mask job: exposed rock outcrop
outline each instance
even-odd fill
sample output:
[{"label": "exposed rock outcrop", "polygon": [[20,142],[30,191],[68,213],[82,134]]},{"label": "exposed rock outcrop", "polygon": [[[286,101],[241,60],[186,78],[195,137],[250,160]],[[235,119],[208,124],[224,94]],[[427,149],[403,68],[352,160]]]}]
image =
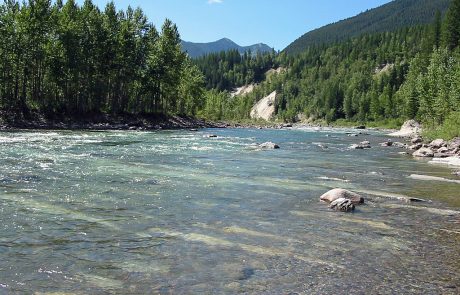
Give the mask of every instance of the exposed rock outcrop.
[{"label": "exposed rock outcrop", "polygon": [[251,111],[250,115],[252,119],[262,119],[268,121],[272,119],[275,112],[275,103],[277,92],[275,91],[270,94],[262,99],[258,102],[254,106]]},{"label": "exposed rock outcrop", "polygon": [[400,137],[416,137],[420,134],[421,130],[421,126],[417,121],[413,120],[410,120],[405,122],[399,131],[389,134],[389,136]]},{"label": "exposed rock outcrop", "polygon": [[236,88],[233,92],[230,93],[231,97],[240,96],[242,96],[250,93],[254,91],[256,85],[254,84],[248,84],[250,85],[245,85],[241,87]]}]

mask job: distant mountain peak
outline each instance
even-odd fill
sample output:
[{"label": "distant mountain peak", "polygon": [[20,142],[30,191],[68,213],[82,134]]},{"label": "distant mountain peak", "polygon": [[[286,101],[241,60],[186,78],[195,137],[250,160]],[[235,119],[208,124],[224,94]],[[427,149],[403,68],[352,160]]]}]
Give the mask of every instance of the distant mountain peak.
[{"label": "distant mountain peak", "polygon": [[267,45],[263,43],[258,43],[253,45],[247,46],[241,46],[237,44],[229,38],[223,38],[216,41],[207,43],[198,43],[183,41],[181,43],[183,51],[187,52],[191,58],[195,58],[211,53],[215,53],[223,51],[234,50],[238,50],[242,54],[247,51],[256,52],[269,52],[273,50],[272,48]]}]

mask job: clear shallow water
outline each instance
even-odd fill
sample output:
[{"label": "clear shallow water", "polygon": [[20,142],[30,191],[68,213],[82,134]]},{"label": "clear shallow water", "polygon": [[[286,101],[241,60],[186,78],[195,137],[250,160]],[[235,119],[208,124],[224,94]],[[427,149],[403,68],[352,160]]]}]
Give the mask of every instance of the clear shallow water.
[{"label": "clear shallow water", "polygon": [[[223,129],[195,132],[181,131],[145,132],[0,132],[0,294],[63,292],[73,294],[141,294],[240,293],[275,294],[295,292],[313,294],[457,294],[460,287],[460,215],[454,213],[460,206],[459,185],[454,183],[424,182],[407,178],[411,173],[450,177],[450,170],[396,154],[401,150],[377,146],[386,138],[377,134],[348,138],[343,131]],[[353,214],[331,212],[318,200],[320,195],[335,186],[363,192],[368,202]],[[383,196],[400,194],[428,199],[433,203],[410,204]],[[281,150],[257,151],[252,145],[271,140],[281,145]],[[349,144],[369,139],[374,147],[370,150],[347,150]],[[206,133],[218,134],[219,138],[203,138]]]}]

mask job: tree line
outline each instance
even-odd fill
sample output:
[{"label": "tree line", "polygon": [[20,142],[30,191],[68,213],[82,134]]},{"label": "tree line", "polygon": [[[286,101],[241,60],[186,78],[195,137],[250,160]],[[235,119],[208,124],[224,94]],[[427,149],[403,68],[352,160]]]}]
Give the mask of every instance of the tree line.
[{"label": "tree line", "polygon": [[198,66],[203,73],[205,77],[206,88],[222,91],[226,90],[230,91],[234,88],[253,83],[259,83],[265,79],[265,73],[269,70],[278,66],[275,52],[253,54],[249,51],[242,54],[237,50],[224,51],[216,53],[211,53],[195,59],[193,59],[193,63]]},{"label": "tree line", "polygon": [[[441,126],[447,122],[460,122],[460,0],[453,0],[444,18],[438,11],[432,24],[407,27],[390,32],[366,34],[335,44],[323,44],[310,46],[300,54],[291,55],[283,52],[276,57],[275,63],[287,68],[286,72],[271,77],[263,81],[254,92],[242,98],[233,98],[223,95],[211,95],[213,104],[209,105],[208,113],[221,118],[235,119],[248,117],[252,106],[260,99],[273,91],[277,90],[276,111],[278,119],[286,121],[294,121],[300,115],[313,120],[322,119],[331,122],[341,119],[364,122],[373,121],[398,123],[409,118],[415,118],[434,128]],[[212,110],[212,106],[218,106],[219,112]]]},{"label": "tree line", "polygon": [[81,7],[74,1],[29,0],[21,3],[15,0],[4,0],[0,7],[0,108],[16,114],[26,115],[32,111],[39,111],[51,116],[58,114],[73,116],[103,112],[112,114],[131,113],[173,113],[194,114],[203,106],[203,76],[201,72],[181,50],[178,28],[170,20],[166,20],[159,31],[149,21],[140,8],[134,9],[130,7],[125,11],[117,10],[113,2],[108,3],[102,12],[91,0],[86,0]]}]

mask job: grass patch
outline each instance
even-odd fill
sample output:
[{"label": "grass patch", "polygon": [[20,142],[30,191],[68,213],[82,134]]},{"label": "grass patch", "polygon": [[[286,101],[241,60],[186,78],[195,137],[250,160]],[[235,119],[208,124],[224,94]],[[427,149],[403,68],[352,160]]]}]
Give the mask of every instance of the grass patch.
[{"label": "grass patch", "polygon": [[435,127],[427,128],[423,133],[423,137],[427,139],[433,140],[434,139],[441,138],[445,140],[449,140],[455,137],[460,137],[460,112],[451,112],[445,120],[443,124]]}]

